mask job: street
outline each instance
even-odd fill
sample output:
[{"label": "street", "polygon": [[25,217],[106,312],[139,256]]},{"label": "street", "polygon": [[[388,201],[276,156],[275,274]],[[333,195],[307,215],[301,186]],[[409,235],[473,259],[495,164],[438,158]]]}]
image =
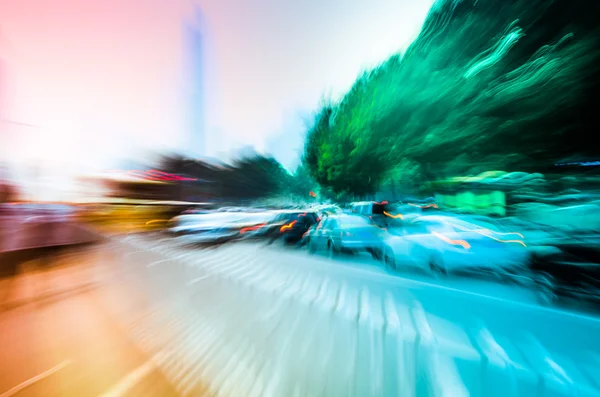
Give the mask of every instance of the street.
[{"label": "street", "polygon": [[[20,265],[19,273],[9,278],[0,279],[0,342],[2,349],[0,364],[0,397],[14,396],[173,396],[178,395],[157,368],[151,357],[141,353],[105,309],[100,298],[104,292],[107,273],[98,272],[95,250],[89,249],[73,248],[49,257],[34,259]],[[115,299],[128,299],[124,296]]]},{"label": "street", "polygon": [[[522,303],[537,304],[536,296],[532,290],[512,284],[503,284],[499,279],[494,279],[458,277],[436,278],[425,272],[421,272],[417,269],[408,269],[396,272],[392,272],[386,269],[381,261],[373,259],[370,254],[362,253],[351,255],[340,255],[334,260],[327,259],[327,253],[310,254],[308,250],[295,247],[285,247],[279,242],[268,246],[261,242],[236,242],[217,247],[203,249],[183,244],[174,239],[162,237],[159,233],[150,235],[149,241],[155,242],[157,251],[167,256],[172,256],[191,261],[200,260],[209,256],[211,252],[225,251],[231,254],[245,256],[245,252],[249,256],[259,255],[264,262],[279,263],[287,268],[326,267],[327,273],[343,275],[349,271],[360,274],[362,278],[398,283],[434,285],[449,289],[453,289]],[[149,239],[141,239],[132,235],[126,241],[135,241],[141,244],[146,243]]]},{"label": "street", "polygon": [[600,397],[600,147],[591,139],[600,126],[594,98],[600,97],[600,1],[446,0],[373,2],[201,0],[148,1],[98,0],[0,1],[0,397]]},{"label": "street", "polygon": [[[538,306],[529,291],[519,287],[481,280],[432,281],[424,276],[389,274],[378,265],[363,258],[339,262],[293,250],[244,242],[227,244],[217,248],[182,247],[176,240],[154,236],[131,235],[118,242],[122,249],[120,256],[129,264],[132,281],[161,292],[159,296],[148,291],[145,303],[157,308],[152,317],[133,328],[149,352],[169,352],[179,364],[179,370],[165,366],[167,375],[181,390],[186,390],[201,378],[211,385],[211,390],[229,395],[281,396],[296,393],[309,396],[385,395],[424,395],[433,394],[501,396],[537,393],[541,395],[596,395],[598,386],[592,378],[597,369],[597,342],[593,336],[600,328],[599,319]],[[565,386],[567,377],[577,377],[576,392]],[[397,383],[417,375],[417,382]],[[404,345],[398,352],[385,346]],[[499,379],[507,380],[502,386],[497,385]],[[164,324],[176,324],[165,331]],[[309,385],[301,379],[313,379]]]},{"label": "street", "polygon": [[[599,320],[538,307],[533,294],[524,288],[488,280],[438,279],[412,272],[392,274],[368,256],[349,257],[338,261],[281,246],[243,241],[210,248],[188,247],[158,234],[115,236],[99,245],[68,248],[20,264],[15,275],[1,279],[0,341],[3,347],[0,396],[176,396],[230,395],[235,396],[337,396],[438,395],[448,390],[453,395],[514,395],[524,393],[570,395],[564,384],[565,376],[576,378],[577,392],[587,396],[596,395],[599,385],[593,380],[598,358],[594,336],[600,329]],[[517,366],[515,372],[505,372],[503,360]],[[500,387],[497,379],[507,379]]]}]

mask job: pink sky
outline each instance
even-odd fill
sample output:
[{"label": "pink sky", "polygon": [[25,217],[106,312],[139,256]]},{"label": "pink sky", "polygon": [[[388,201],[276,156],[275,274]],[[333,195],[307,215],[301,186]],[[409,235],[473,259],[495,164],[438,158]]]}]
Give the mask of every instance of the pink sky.
[{"label": "pink sky", "polygon": [[[134,156],[142,149],[183,149],[188,138],[185,123],[185,84],[182,21],[190,15],[192,0],[3,0],[0,4],[0,56],[6,67],[5,75],[0,77],[1,116],[6,119],[35,126],[31,127],[0,123],[0,158],[42,158],[45,165],[63,168],[75,163],[104,166],[117,157]],[[198,0],[205,15],[208,33],[210,77],[206,95],[210,98],[207,151],[212,156],[248,143],[262,150],[274,135],[301,132],[284,130],[291,123],[283,118],[297,110],[315,110],[323,93],[338,95],[347,89],[361,70],[382,61],[391,54],[406,47],[417,34],[432,1],[398,0],[316,0],[294,1],[268,0]]]},{"label": "pink sky", "polygon": [[171,140],[162,139],[165,130],[182,130],[181,117],[179,113],[182,87],[180,29],[183,3],[175,1],[164,2],[136,0],[117,1],[43,0],[16,0],[8,7],[2,5],[0,21],[0,54],[7,66],[5,79],[10,83],[4,90],[7,119],[37,126],[36,132],[26,133],[19,127],[11,138],[20,141],[19,149],[26,155],[37,155],[50,159],[69,153],[80,157],[88,152],[104,157],[101,151],[108,151],[120,155],[130,145],[139,143],[151,147],[172,143],[177,145],[179,136],[170,135]]}]

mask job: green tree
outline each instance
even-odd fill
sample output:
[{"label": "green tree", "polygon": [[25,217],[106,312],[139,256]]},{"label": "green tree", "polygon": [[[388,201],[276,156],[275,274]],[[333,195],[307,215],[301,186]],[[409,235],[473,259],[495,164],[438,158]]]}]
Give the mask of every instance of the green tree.
[{"label": "green tree", "polygon": [[179,155],[164,156],[159,166],[162,171],[177,174],[191,176],[200,179],[202,183],[212,186],[212,190],[218,199],[230,201],[244,201],[275,196],[288,193],[294,179],[275,159],[258,155],[253,155],[236,160],[232,165],[218,166],[201,161],[189,159]]},{"label": "green tree", "polygon": [[594,106],[600,97],[600,31],[597,21],[600,16],[600,3],[581,0],[488,0],[470,1],[442,0],[435,3],[425,22],[421,33],[404,55],[394,55],[372,71],[362,73],[338,105],[323,105],[307,135],[304,160],[316,181],[338,193],[368,194],[397,178],[415,181],[431,180],[446,175],[475,171],[485,166],[495,169],[518,170],[527,165],[530,169],[573,156],[596,159],[600,152],[600,147],[589,141],[599,125]]}]

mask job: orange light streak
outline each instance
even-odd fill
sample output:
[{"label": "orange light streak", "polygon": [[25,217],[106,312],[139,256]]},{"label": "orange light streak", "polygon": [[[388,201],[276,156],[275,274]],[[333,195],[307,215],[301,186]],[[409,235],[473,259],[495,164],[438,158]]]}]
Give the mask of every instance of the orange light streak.
[{"label": "orange light streak", "polygon": [[463,240],[454,240],[447,237],[437,232],[433,231],[432,234],[433,235],[446,242],[453,245],[459,245],[468,250],[472,247],[470,245],[467,241]]},{"label": "orange light streak", "polygon": [[280,228],[280,232],[284,232],[284,231],[289,229],[298,221],[294,220],[288,224],[284,225]]},{"label": "orange light streak", "polygon": [[257,230],[262,227],[267,225],[265,224],[267,223],[262,223],[264,224],[261,224],[249,227],[242,228],[240,231],[241,234],[244,234],[245,232]]},{"label": "orange light streak", "polygon": [[403,215],[402,214],[398,214],[396,215],[390,214],[385,211],[382,213],[387,216],[394,219],[404,219]]},{"label": "orange light streak", "polygon": [[440,208],[434,203],[425,205],[421,205],[410,203],[408,203],[408,205],[421,208],[421,209],[432,208]]}]

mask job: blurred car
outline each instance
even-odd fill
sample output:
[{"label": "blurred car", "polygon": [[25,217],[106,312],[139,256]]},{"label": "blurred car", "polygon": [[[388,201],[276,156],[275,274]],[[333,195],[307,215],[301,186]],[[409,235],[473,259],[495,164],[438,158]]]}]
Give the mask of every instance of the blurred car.
[{"label": "blurred car", "polygon": [[77,220],[96,226],[102,230],[110,233],[135,232],[143,232],[167,229],[170,225],[169,220],[181,213],[181,207],[175,205],[161,204],[143,204],[139,205],[128,203],[124,199],[123,202],[96,204],[84,204],[79,206]]},{"label": "blurred car", "polygon": [[308,231],[311,226],[315,224],[320,220],[320,216],[318,212],[309,210],[308,211],[296,210],[286,210],[284,211],[279,211],[272,222],[269,226],[266,233],[267,233],[270,239],[270,243],[280,238],[281,238],[284,243],[289,244],[301,242],[303,235]]},{"label": "blurred car", "polygon": [[307,246],[309,243],[311,236],[316,232],[317,228],[319,228],[321,223],[323,223],[327,218],[327,216],[320,218],[318,222],[309,227],[307,231],[302,235],[301,239],[298,244],[301,247]]},{"label": "blurred car", "polygon": [[463,273],[487,271],[503,273],[520,273],[526,266],[530,253],[521,234],[516,232],[506,232],[491,224],[482,222],[473,223],[457,217],[439,216],[421,216],[405,223],[402,227],[392,231],[384,241],[382,257],[387,268],[394,270],[406,267],[416,267],[434,274]]},{"label": "blurred car", "polygon": [[237,207],[220,207],[215,210],[215,212],[241,212],[242,210],[241,208]]},{"label": "blurred car", "polygon": [[267,238],[271,236],[276,228],[275,220],[277,216],[277,211],[261,211],[263,212],[250,213],[241,220],[239,231],[241,238],[248,240],[253,240]]},{"label": "blurred car", "polygon": [[208,214],[194,214],[177,216],[170,221],[172,225],[169,229],[170,234],[181,237],[186,241],[200,243],[207,242],[223,242],[232,240],[241,237],[239,232],[242,222],[247,214],[236,212],[219,212]]},{"label": "blurred car", "polygon": [[387,224],[386,213],[388,202],[386,201],[377,202],[371,201],[366,201],[364,202],[356,202],[351,204],[350,207],[353,213],[359,214],[370,218],[381,227],[385,227]]},{"label": "blurred car", "polygon": [[379,228],[369,219],[359,215],[353,214],[344,214],[340,215],[333,215],[323,219],[318,226],[310,230],[306,237],[309,251],[313,253],[320,251],[326,250],[330,256],[334,256],[341,252],[350,253],[355,253],[363,251],[369,253],[376,258],[380,258],[382,250],[382,238],[383,230]]},{"label": "blurred car", "polygon": [[323,217],[329,215],[333,215],[342,213],[343,211],[340,207],[336,205],[330,204],[331,205],[327,205],[317,206],[311,209],[317,211],[318,211],[321,217]]},{"label": "blurred car", "polygon": [[182,214],[207,214],[215,212],[208,209],[194,208],[190,208],[192,209],[188,209],[182,212]]},{"label": "blurred car", "polygon": [[600,303],[600,253],[599,242],[600,241],[585,241],[567,240],[548,246],[538,248],[531,257],[530,268],[535,274],[534,279],[540,301],[546,304],[553,303],[562,298],[568,298],[583,299],[597,304]]},{"label": "blurred car", "polygon": [[422,212],[422,206],[419,204],[406,204],[401,202],[393,203],[386,201],[376,202],[369,201],[363,202],[352,203],[350,206],[352,212],[372,219],[375,224],[380,227],[385,227],[396,224],[407,216],[419,214]]}]

